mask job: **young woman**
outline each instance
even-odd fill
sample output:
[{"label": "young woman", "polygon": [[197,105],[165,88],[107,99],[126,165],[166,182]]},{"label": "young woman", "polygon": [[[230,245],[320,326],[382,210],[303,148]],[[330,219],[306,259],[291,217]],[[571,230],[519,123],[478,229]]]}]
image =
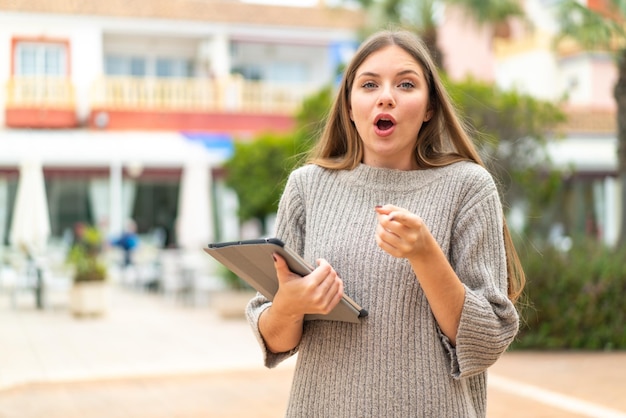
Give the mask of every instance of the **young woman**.
[{"label": "young woman", "polygon": [[[280,287],[272,303],[259,295],[247,307],[248,318],[264,352],[266,366],[273,367],[298,351],[298,356],[287,413],[287,417],[480,417],[486,414],[486,371],[510,345],[517,332],[519,319],[514,304],[523,287],[523,274],[509,237],[495,183],[485,168],[454,110],[422,42],[411,33],[383,31],[363,42],[347,69],[323,133],[307,164],[291,173],[279,205],[276,236],[318,267],[305,278],[290,273],[283,259],[274,255]],[[303,321],[305,313],[328,313],[339,301],[344,291],[370,312],[359,324],[330,321]]]}]

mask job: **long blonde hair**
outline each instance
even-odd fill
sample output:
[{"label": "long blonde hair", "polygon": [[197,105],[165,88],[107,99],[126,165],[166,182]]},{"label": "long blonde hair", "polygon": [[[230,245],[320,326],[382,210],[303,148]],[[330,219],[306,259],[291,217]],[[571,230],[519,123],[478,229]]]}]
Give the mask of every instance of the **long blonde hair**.
[{"label": "long blonde hair", "polygon": [[[429,104],[432,114],[431,120],[423,123],[415,144],[414,157],[418,167],[424,169],[444,166],[461,161],[472,161],[484,167],[484,164],[468,134],[468,128],[460,119],[441,81],[434,63],[424,43],[411,32],[385,30],[370,36],[359,48],[346,69],[320,138],[309,154],[306,162],[334,170],[355,169],[363,159],[363,146],[355,126],[350,118],[350,95],[357,70],[371,54],[385,47],[393,45],[399,46],[414,58],[422,67],[429,92]],[[508,296],[514,303],[521,296],[525,282],[524,273],[505,220],[503,232],[507,257],[508,285]]]}]

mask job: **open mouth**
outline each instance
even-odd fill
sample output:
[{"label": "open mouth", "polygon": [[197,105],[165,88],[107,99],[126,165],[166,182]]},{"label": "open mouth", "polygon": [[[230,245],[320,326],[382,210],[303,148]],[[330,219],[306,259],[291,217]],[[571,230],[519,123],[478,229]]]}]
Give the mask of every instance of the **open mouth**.
[{"label": "open mouth", "polygon": [[377,128],[382,131],[385,131],[391,129],[394,125],[394,124],[391,120],[385,119],[381,119],[376,122],[376,124]]}]

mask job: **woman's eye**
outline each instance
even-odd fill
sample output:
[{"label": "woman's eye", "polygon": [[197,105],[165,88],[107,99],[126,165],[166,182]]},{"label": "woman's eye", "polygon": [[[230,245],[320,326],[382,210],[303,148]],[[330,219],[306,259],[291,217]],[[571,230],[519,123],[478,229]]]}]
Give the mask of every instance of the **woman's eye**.
[{"label": "woman's eye", "polygon": [[413,83],[409,81],[406,81],[399,84],[399,87],[405,89],[410,89],[414,87],[415,87],[414,83]]},{"label": "woman's eye", "polygon": [[373,82],[366,82],[362,84],[362,87],[367,89],[371,89],[376,87],[376,84]]}]

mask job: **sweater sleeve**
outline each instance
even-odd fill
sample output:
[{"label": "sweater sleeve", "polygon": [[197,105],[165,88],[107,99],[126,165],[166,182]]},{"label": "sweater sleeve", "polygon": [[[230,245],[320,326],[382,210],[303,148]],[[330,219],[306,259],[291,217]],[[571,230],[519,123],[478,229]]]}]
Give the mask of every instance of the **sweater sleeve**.
[{"label": "sweater sleeve", "polygon": [[[276,227],[275,236],[283,241],[286,245],[294,250],[299,254],[303,254],[304,230],[304,206],[300,195],[298,191],[297,181],[293,173],[289,178],[279,204],[276,222]],[[259,293],[248,304],[246,310],[246,315],[249,323],[263,353],[264,365],[269,368],[273,368],[297,352],[298,347],[288,352],[282,353],[273,353],[267,347],[259,329],[259,318],[262,312],[271,306],[271,302]]]},{"label": "sweater sleeve", "polygon": [[503,231],[503,213],[497,190],[490,176],[474,184],[475,188],[460,213],[452,234],[450,262],[466,288],[466,294],[457,335],[455,348],[442,333],[442,339],[450,355],[452,375],[456,378],[468,377],[483,372],[496,361],[512,342],[518,331],[519,319],[516,309],[507,296],[508,276]]}]

